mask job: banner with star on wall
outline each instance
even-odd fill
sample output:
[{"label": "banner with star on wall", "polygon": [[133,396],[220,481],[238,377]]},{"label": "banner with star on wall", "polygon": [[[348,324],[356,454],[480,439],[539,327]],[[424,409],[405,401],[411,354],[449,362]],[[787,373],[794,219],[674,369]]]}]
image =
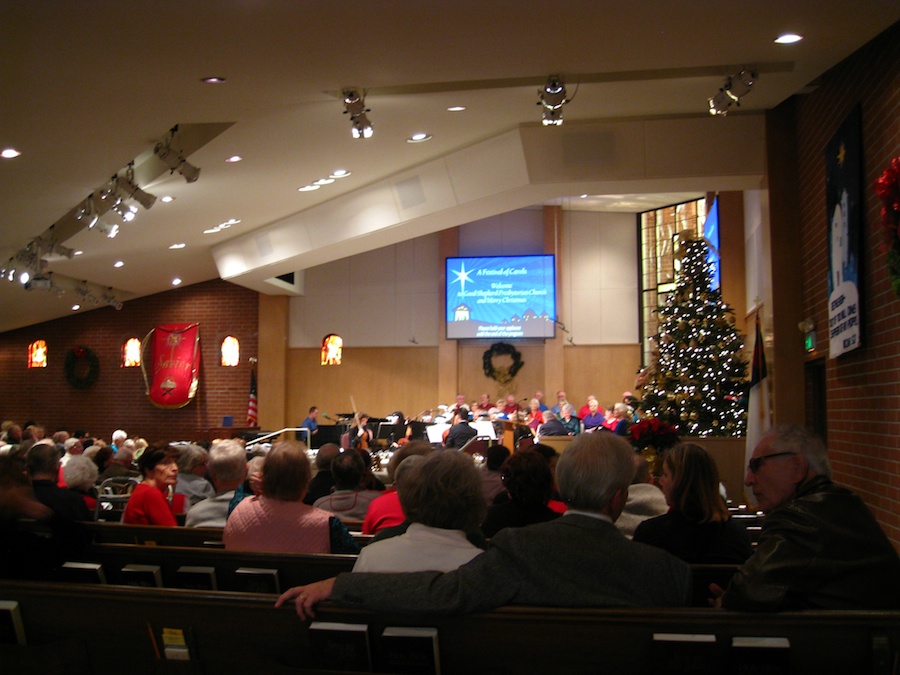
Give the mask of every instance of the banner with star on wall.
[{"label": "banner with star on wall", "polygon": [[829,231],[828,312],[829,320],[829,359],[861,347],[861,322],[859,286],[860,272],[860,241],[862,210],[861,112],[858,105],[847,117],[827,145],[825,151],[827,220]]},{"label": "banner with star on wall", "polygon": [[142,341],[142,369],[145,381],[147,395],[155,406],[162,408],[180,408],[186,406],[195,396],[198,388],[200,359],[199,336],[199,323],[191,324],[161,324],[152,329]]}]

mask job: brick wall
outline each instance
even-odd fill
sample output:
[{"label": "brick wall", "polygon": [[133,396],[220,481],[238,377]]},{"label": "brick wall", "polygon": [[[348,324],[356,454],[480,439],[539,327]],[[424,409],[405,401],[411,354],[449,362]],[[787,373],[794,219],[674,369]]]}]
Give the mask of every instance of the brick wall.
[{"label": "brick wall", "polygon": [[862,227],[860,298],[862,309],[862,347],[848,354],[825,362],[828,440],[836,481],[850,487],[864,498],[896,546],[900,549],[900,299],[892,292],[887,274],[883,232],[880,222],[880,203],[872,187],[892,157],[900,156],[900,23],[894,26],[826,74],[818,88],[810,95],[798,97],[796,126],[803,280],[803,316],[814,318],[817,328],[817,343],[827,351],[828,337],[828,228],[825,197],[824,147],[848,114],[859,104],[862,113],[864,215]]},{"label": "brick wall", "polygon": [[[108,440],[117,427],[152,440],[186,440],[196,438],[200,429],[221,426],[223,416],[233,414],[237,427],[245,423],[250,379],[248,357],[257,355],[258,293],[223,281],[216,280],[126,302],[120,312],[108,307],[13,331],[0,335],[0,418],[18,421],[34,420],[50,431],[81,428]],[[121,346],[130,336],[142,339],[158,323],[200,323],[201,349],[200,384],[196,398],[182,409],[165,410],[154,407],[147,398],[141,368],[121,368]],[[97,382],[87,390],[74,389],[64,378],[65,353],[78,344],[90,348],[99,357],[100,371]],[[221,368],[218,348],[222,339],[232,333],[241,343],[241,365],[235,368]],[[26,366],[27,346],[36,339],[45,339],[49,348],[48,368],[28,370]]]}]

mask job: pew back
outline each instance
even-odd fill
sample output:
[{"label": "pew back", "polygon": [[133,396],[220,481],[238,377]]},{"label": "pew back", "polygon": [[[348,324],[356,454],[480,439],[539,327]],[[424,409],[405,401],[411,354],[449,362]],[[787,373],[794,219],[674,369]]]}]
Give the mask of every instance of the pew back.
[{"label": "pew back", "polygon": [[[891,672],[900,642],[900,612],[821,611],[765,615],[694,609],[573,609],[508,607],[481,614],[465,616],[401,615],[348,609],[326,604],[320,606],[316,619],[368,625],[376,664],[380,654],[379,637],[386,626],[424,626],[437,628],[442,674],[447,675],[478,673],[575,673],[626,672],[633,674],[668,672],[759,672],[747,669],[748,663],[729,661],[732,637],[782,637],[791,643],[784,656],[784,669],[764,671],[806,674]],[[308,624],[297,619],[292,606],[274,610],[271,595],[93,586],[1,580],[0,599],[19,602],[27,639],[32,645],[48,644],[67,636],[84,642],[94,672],[119,669],[126,663],[129,673],[256,672],[275,674],[317,672]],[[706,634],[714,637],[703,662],[678,660],[667,645],[654,641],[654,634]],[[164,627],[185,630],[194,660],[188,663],[158,660],[154,647]]]}]

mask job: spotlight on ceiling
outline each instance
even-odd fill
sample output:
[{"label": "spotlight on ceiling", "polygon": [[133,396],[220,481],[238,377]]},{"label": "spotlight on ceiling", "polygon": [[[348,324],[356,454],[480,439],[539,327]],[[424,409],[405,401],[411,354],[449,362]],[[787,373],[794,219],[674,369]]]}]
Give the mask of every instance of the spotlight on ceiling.
[{"label": "spotlight on ceiling", "polygon": [[91,229],[92,229],[105,235],[109,238],[115,238],[119,230],[118,224],[109,224],[103,221],[98,220]]},{"label": "spotlight on ceiling", "polygon": [[562,111],[563,106],[571,101],[566,95],[566,88],[563,80],[560,75],[551,75],[542,88],[538,90],[539,98],[537,104],[542,106],[542,124],[545,126],[557,126],[563,124]]},{"label": "spotlight on ceiling", "polygon": [[113,292],[112,286],[110,287],[102,294],[102,300],[103,302],[117,310],[121,310],[123,307],[123,303],[117,299]]},{"label": "spotlight on ceiling", "polygon": [[750,92],[759,76],[754,70],[742,69],[737,75],[727,77],[724,84],[713,97],[708,99],[709,112],[711,115],[726,116],[732,104],[740,106],[740,100]]},{"label": "spotlight on ceiling", "polygon": [[133,170],[130,166],[125,177],[117,176],[116,183],[121,197],[133,199],[139,203],[145,210],[149,210],[154,204],[156,200],[156,196],[146,192],[142,189],[134,182]]},{"label": "spotlight on ceiling", "polygon": [[74,289],[76,294],[80,298],[82,305],[89,302],[95,306],[99,304],[99,299],[93,294],[88,286],[86,281],[82,281],[80,285]]},{"label": "spotlight on ceiling", "polygon": [[180,151],[172,147],[174,131],[165,143],[161,142],[156,145],[154,149],[154,153],[171,171],[180,173],[188,183],[194,183],[199,177],[200,169],[190,164],[185,158]]},{"label": "spotlight on ceiling", "polygon": [[25,290],[32,290],[57,291],[57,295],[61,295],[61,289],[55,285],[52,279],[52,273],[45,273],[47,274],[32,277],[24,285]]},{"label": "spotlight on ceiling", "polygon": [[351,133],[353,138],[361,138],[366,139],[372,137],[374,132],[372,125],[368,118],[366,113],[371,111],[365,105],[364,95],[361,95],[356,89],[347,89],[342,92],[345,109],[343,114],[349,114],[351,122]]},{"label": "spotlight on ceiling", "polygon": [[111,210],[122,218],[126,222],[131,222],[135,218],[137,211],[137,207],[128,204],[120,198],[111,206]]},{"label": "spotlight on ceiling", "polygon": [[92,228],[96,223],[99,218],[96,206],[94,202],[94,195],[92,194],[77,208],[75,215],[76,219],[84,222],[88,228]]}]

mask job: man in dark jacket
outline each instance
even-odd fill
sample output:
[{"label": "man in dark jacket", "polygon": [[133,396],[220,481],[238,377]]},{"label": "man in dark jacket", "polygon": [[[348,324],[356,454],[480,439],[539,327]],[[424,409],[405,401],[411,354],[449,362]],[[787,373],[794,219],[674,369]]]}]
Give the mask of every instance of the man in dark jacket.
[{"label": "man in dark jacket", "polygon": [[724,608],[757,611],[772,611],[806,609],[900,609],[900,559],[875,519],[859,497],[831,482],[827,451],[821,441],[800,427],[785,426],[773,429],[757,444],[749,463],[745,484],[752,489],[760,508],[766,515],[756,552],[738,571],[720,599]]}]

